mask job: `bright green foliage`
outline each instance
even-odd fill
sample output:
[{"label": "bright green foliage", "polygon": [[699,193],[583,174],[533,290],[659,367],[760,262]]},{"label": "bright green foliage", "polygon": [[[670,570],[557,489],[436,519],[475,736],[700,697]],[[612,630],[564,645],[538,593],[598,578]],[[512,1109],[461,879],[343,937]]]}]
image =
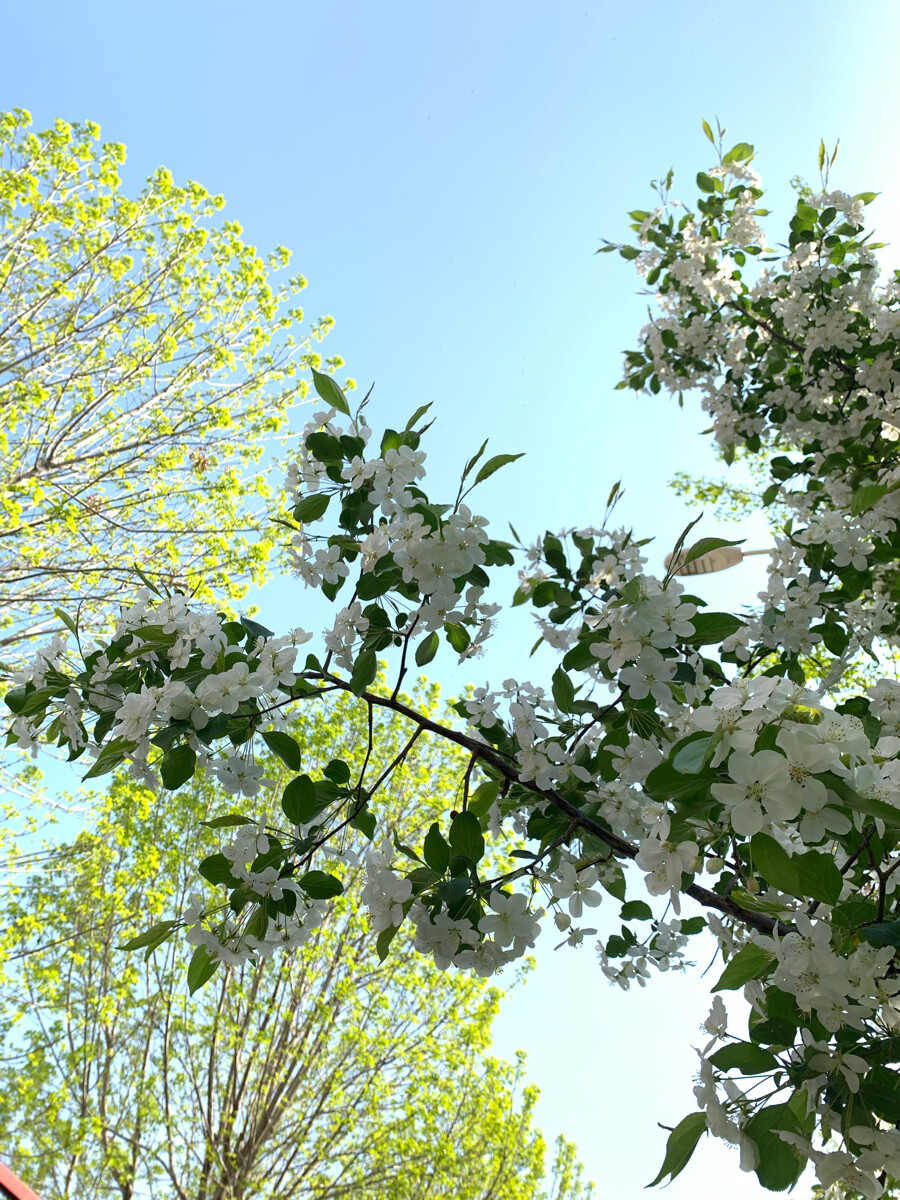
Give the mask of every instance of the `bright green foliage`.
[{"label": "bright green foliage", "polygon": [[[228,969],[191,997],[184,985],[186,947],[176,939],[148,951],[125,954],[120,943],[184,907],[196,879],[191,864],[216,849],[228,830],[220,791],[199,783],[163,801],[121,774],[106,797],[95,797],[95,824],[7,902],[0,956],[8,956],[0,993],[0,1125],[5,1130],[4,1157],[48,1200],[137,1195],[192,1200],[248,1200],[252,1197],[370,1197],[374,1200],[452,1197],[462,1200],[542,1198],[546,1145],[531,1123],[537,1089],[520,1086],[521,1069],[487,1056],[499,993],[474,976],[435,972],[427,957],[400,953],[379,964],[359,901],[360,871],[345,871],[346,890],[307,944],[293,953]],[[434,817],[452,803],[459,763],[455,749],[428,745],[423,737],[394,776],[388,804],[400,837],[413,832],[413,810],[429,795]],[[311,772],[342,761],[358,772],[366,744],[355,740],[352,697],[343,696],[325,712],[299,716],[291,728]],[[559,1139],[551,1187],[553,1197],[586,1200],[593,1195],[570,1142]],[[381,727],[376,752],[380,764],[390,762],[406,745],[404,722],[395,717]],[[413,701],[434,714],[435,691]],[[273,754],[265,763],[273,778],[285,769]],[[220,828],[197,830],[204,818]]]},{"label": "bright green foliage", "polygon": [[269,275],[288,266],[289,252],[281,246],[266,260],[242,240],[240,224],[219,219],[224,201],[193,182],[178,187],[166,169],[156,170],[137,200],[122,195],[118,171],[126,155],[123,145],[100,143],[98,126],[58,123],[48,131],[30,133],[30,114],[18,109],[0,119],[0,647],[60,627],[53,610],[60,606],[96,619],[134,585],[134,561],[149,575],[210,596],[215,588],[233,597],[243,595],[248,581],[261,582],[273,542],[272,526],[260,521],[259,504],[271,494],[259,465],[267,441],[285,429],[288,408],[306,395],[305,366],[323,366],[310,341],[321,340],[334,322],[323,317],[304,336],[296,297],[306,284],[301,275],[275,285]]}]

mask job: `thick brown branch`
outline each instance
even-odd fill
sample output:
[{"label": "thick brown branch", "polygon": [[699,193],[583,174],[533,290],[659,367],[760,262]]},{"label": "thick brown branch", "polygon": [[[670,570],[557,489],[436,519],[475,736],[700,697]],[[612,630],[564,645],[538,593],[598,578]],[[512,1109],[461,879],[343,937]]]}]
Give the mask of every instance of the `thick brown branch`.
[{"label": "thick brown branch", "polygon": [[[505,778],[529,790],[571,818],[574,825],[588,832],[608,845],[618,856],[634,859],[639,851],[638,847],[606,829],[553,790],[539,788],[534,782],[522,780],[517,769],[502,757],[493,747],[462,732],[440,724],[393,698],[365,692],[360,697],[365,703],[390,710],[417,724],[421,729],[462,746],[475,756],[482,759]],[[705,907],[714,909],[769,936],[777,929],[781,932],[788,932],[786,928],[772,918],[743,908],[727,898],[697,884],[692,884],[685,892]],[[352,691],[349,682],[328,674],[326,680],[337,688]]]}]

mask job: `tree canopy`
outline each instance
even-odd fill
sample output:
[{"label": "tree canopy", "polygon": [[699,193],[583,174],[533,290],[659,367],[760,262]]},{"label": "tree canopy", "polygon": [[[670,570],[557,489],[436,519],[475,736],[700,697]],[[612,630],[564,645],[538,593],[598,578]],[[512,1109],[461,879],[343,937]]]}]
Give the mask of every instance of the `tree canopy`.
[{"label": "tree canopy", "polygon": [[[477,1200],[544,1196],[545,1146],[532,1121],[536,1088],[522,1084],[521,1069],[489,1057],[490,1032],[500,993],[475,979],[454,973],[434,978],[418,955],[374,959],[361,899],[361,871],[349,873],[341,902],[324,910],[308,942],[294,953],[236,964],[216,984],[189,996],[183,986],[183,945],[170,941],[164,951],[124,960],[119,948],[133,927],[191,902],[194,855],[215,850],[218,833],[207,824],[218,798],[210,781],[196,781],[173,808],[122,772],[106,794],[94,798],[95,817],[73,843],[60,849],[3,905],[3,975],[0,985],[0,1113],[6,1158],[44,1197],[87,1199],[105,1196],[243,1200],[256,1196],[335,1198],[365,1195],[391,1200],[449,1196]],[[426,795],[437,818],[460,762],[453,747],[419,741],[385,798],[398,834],[413,833]],[[324,769],[338,752],[358,768],[366,746],[348,731],[349,701],[340,696],[324,713],[298,713],[289,730],[304,745],[309,764]],[[572,1146],[562,1139],[556,1153],[554,1198],[572,1200],[590,1195]],[[395,719],[383,728],[375,756],[383,768],[404,746],[402,723]],[[434,688],[415,696],[418,707],[438,715]],[[262,761],[276,782],[288,772],[271,753]]]},{"label": "tree canopy", "polygon": [[[175,793],[197,774],[216,781],[229,800],[221,850],[198,866],[220,897],[155,924],[129,942],[138,951],[184,935],[194,947],[187,980],[194,991],[240,964],[305,941],[357,869],[343,842],[350,826],[369,839],[363,895],[380,959],[408,953],[407,933],[437,967],[492,977],[528,954],[549,911],[571,946],[597,935],[602,973],[624,989],[683,963],[690,939],[710,930],[724,963],[712,991],[744,991],[748,1029],[734,1033],[719,995],[708,1012],[693,1111],[674,1126],[656,1183],[679,1174],[706,1132],[739,1147],[741,1165],[770,1190],[787,1190],[811,1161],[823,1187],[877,1199],[900,1164],[899,1056],[900,682],[888,675],[860,682],[855,663],[900,637],[900,321],[900,275],[881,282],[864,212],[875,195],[831,189],[824,145],[822,190],[800,197],[781,248],[770,243],[752,145],[730,147],[706,125],[718,161],[697,176],[698,201],[689,209],[670,199],[672,172],[657,185],[658,205],[631,213],[633,240],[603,247],[633,261],[655,305],[620,385],[652,394],[698,389],[725,457],[775,447],[763,503],[785,509],[759,606],[714,613],[680,582],[706,556],[736,543],[684,531],[658,575],[646,571],[645,539],[605,521],[542,535],[530,548],[495,538],[469,504],[471,489],[518,456],[477,451],[464,467],[456,496],[433,500],[425,490],[426,403],[402,428],[377,433],[330,376],[313,375],[324,406],[308,423],[285,478],[295,523],[291,549],[297,576],[337,605],[321,644],[300,628],[278,637],[250,621],[232,621],[176,591],[146,589],[99,647],[86,643],[76,621],[12,680],[10,741],[23,748],[54,741],[100,776],[124,763],[148,783]],[[539,685],[513,678],[475,690],[455,704],[459,722],[437,719],[400,695],[409,667],[478,655],[503,611],[490,592],[490,571],[521,553],[522,574],[512,605],[528,605],[559,663]],[[436,821],[424,806],[421,835],[403,840],[381,798],[387,781],[425,734],[465,750],[450,812]],[[341,757],[319,768],[283,725],[290,710],[314,711],[336,693],[355,696],[351,714],[365,746],[360,767]],[[384,719],[404,719],[409,740],[385,769],[373,765]],[[257,754],[265,746],[290,769],[290,782],[273,789]],[[388,686],[377,682],[379,654],[388,657]]]},{"label": "tree canopy", "polygon": [[286,431],[288,409],[307,392],[306,366],[324,366],[314,346],[334,323],[323,317],[305,334],[297,298],[306,284],[301,275],[277,281],[291,254],[281,246],[265,259],[242,240],[239,223],[220,219],[224,201],[193,182],[180,185],[161,167],[134,200],[123,194],[119,171],[126,157],[123,145],[101,142],[97,125],[59,122],[51,129],[32,133],[28,112],[0,113],[0,628],[5,656],[37,633],[61,629],[55,608],[79,609],[86,628],[98,625],[133,587],[135,561],[151,577],[208,599],[217,591],[237,598],[249,582],[261,582],[274,541],[273,526],[262,518],[271,494],[263,460],[264,448]]}]

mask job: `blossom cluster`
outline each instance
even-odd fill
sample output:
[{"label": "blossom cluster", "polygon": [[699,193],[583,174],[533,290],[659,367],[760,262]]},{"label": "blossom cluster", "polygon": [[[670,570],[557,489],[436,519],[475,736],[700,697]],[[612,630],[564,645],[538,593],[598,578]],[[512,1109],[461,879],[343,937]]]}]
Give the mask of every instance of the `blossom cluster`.
[{"label": "blossom cluster", "polygon": [[[743,1165],[776,1191],[790,1186],[811,1159],[823,1184],[878,1195],[877,1173],[899,1154],[886,1123],[900,1120],[893,1040],[900,1025],[900,870],[900,684],[889,676],[850,686],[855,662],[900,638],[900,449],[899,440],[900,290],[876,287],[874,256],[861,227],[866,199],[827,191],[800,199],[783,258],[767,252],[751,148],[741,145],[701,176],[697,213],[673,202],[632,214],[638,245],[624,247],[659,304],[627,363],[626,385],[649,391],[699,389],[724,453],[768,451],[773,481],[763,500],[784,514],[756,609],[714,613],[684,583],[692,564],[727,543],[713,537],[674,546],[665,574],[648,573],[642,542],[609,520],[545,535],[528,548],[495,539],[467,501],[472,488],[518,456],[477,454],[466,464],[453,502],[432,502],[425,490],[424,409],[379,439],[330,378],[313,375],[325,407],[308,421],[286,479],[293,570],[336,606],[312,653],[304,629],[279,638],[260,625],[144,589],[107,640],[84,646],[75,621],[11,680],[9,742],[33,753],[47,741],[90,763],[89,778],[126,764],[145,781],[174,792],[199,772],[279,818],[227,813],[217,820],[234,835],[198,868],[209,886],[227,893],[133,939],[150,949],[182,927],[195,948],[188,980],[199,987],[219,965],[300,943],[360,861],[377,954],[397,953],[407,939],[436,965],[492,976],[527,954],[547,923],[573,948],[595,937],[602,974],[623,988],[685,965],[691,939],[709,929],[725,962],[716,990],[743,990],[750,1011],[747,1040],[727,1039],[720,1003],[705,1024],[713,1040],[701,1054],[696,1111],[675,1129],[670,1174],[685,1164],[684,1144],[707,1131],[739,1146]],[[464,661],[481,654],[501,610],[490,594],[490,568],[512,564],[522,554],[513,606],[528,605],[557,663],[547,679],[488,682],[465,693],[443,726],[409,706],[400,689],[407,672],[449,652]],[[412,733],[446,737],[466,752],[467,764],[445,814],[410,847],[379,819],[379,790],[407,751],[373,781],[374,716],[382,707],[404,716]],[[312,772],[286,722],[292,705],[313,704],[339,690],[358,696],[365,761],[358,775],[340,760]],[[263,760],[263,748],[291,772],[279,797]],[[379,681],[379,654],[387,657],[393,688]],[[765,1085],[741,1085],[734,1071]]]}]

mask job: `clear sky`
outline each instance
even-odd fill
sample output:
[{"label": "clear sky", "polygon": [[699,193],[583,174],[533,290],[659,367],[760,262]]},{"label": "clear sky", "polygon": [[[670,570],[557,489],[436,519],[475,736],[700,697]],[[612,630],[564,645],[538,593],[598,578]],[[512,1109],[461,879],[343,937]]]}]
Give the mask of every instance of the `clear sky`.
[{"label": "clear sky", "polygon": [[[247,239],[264,250],[285,243],[309,281],[307,313],[337,318],[324,352],[341,354],[361,386],[376,382],[371,419],[391,423],[431,399],[438,422],[430,445],[432,469],[449,490],[464,458],[489,435],[493,451],[525,451],[528,456],[484,485],[478,504],[502,530],[510,518],[525,538],[548,527],[599,522],[610,485],[621,477],[628,491],[619,516],[645,536],[656,534],[659,559],[693,515],[665,487],[674,470],[715,471],[698,410],[612,390],[646,311],[630,266],[614,256],[593,257],[601,237],[625,238],[627,209],[652,206],[648,181],[673,168],[688,200],[695,171],[712,164],[699,121],[719,117],[736,140],[753,141],[778,214],[790,204],[789,178],[799,173],[815,181],[818,138],[842,141],[833,184],[848,191],[883,190],[873,210],[886,241],[897,232],[900,171],[894,127],[900,93],[896,64],[900,9],[895,0],[737,5],[688,0],[673,4],[516,0],[437,2],[181,1],[44,0],[40,5],[6,4],[0,16],[0,108],[26,107],[40,127],[58,117],[98,120],[106,138],[127,143],[126,186],[133,191],[158,164],[224,194]],[[539,1115],[546,1132],[574,1136],[604,1199],[633,1200],[656,1171],[666,1135],[654,1122],[673,1124],[691,1110],[692,1042],[708,1007],[707,982],[663,978],[637,996],[608,989],[590,952],[543,950],[533,980],[509,1002],[498,1024],[498,1048],[529,1050],[531,1076],[544,1088]],[[667,1195],[705,1200],[758,1196],[755,1178],[740,1175],[733,1155],[703,1148]],[[267,624],[304,623],[304,591],[293,581],[272,584],[257,600]],[[759,584],[758,559],[710,585],[707,598],[720,604],[752,597]],[[474,679],[528,673],[512,629]],[[759,544],[764,525],[750,521],[742,531]]]}]

